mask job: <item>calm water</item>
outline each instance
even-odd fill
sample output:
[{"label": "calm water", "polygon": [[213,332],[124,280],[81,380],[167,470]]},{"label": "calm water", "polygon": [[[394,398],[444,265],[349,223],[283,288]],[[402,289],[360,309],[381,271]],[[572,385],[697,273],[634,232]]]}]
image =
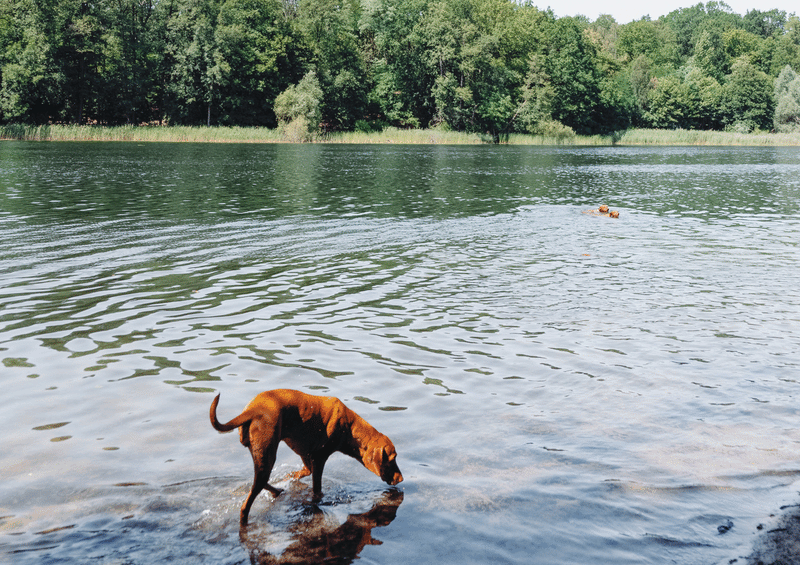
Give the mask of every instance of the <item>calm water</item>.
[{"label": "calm water", "polygon": [[[782,148],[564,148],[4,143],[0,144],[0,380],[3,388],[0,445],[0,559],[17,563],[215,563],[333,562],[400,563],[685,564],[742,562],[773,513],[798,502],[800,382],[800,152]],[[254,506],[249,534],[239,539],[238,509],[251,483],[252,462],[235,434],[219,435],[208,423],[208,405],[220,391],[220,419],[232,418],[258,392],[280,386],[338,396],[394,441],[406,481],[392,489],[345,455],[333,456],[325,470],[323,504],[314,507],[307,484],[279,480],[301,463],[284,445],[273,476],[288,491],[276,500],[262,495]],[[621,211],[618,221],[581,214],[603,202]]]}]

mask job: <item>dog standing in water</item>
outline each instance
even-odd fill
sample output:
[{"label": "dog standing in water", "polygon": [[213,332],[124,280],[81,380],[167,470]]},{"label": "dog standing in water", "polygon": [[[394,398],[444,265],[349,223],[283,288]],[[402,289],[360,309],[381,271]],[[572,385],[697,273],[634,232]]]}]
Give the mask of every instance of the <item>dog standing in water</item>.
[{"label": "dog standing in water", "polygon": [[218,432],[229,432],[239,428],[241,443],[250,450],[254,465],[255,476],[252,488],[240,511],[240,526],[246,526],[251,507],[258,494],[265,489],[277,497],[282,491],[268,483],[275,460],[279,442],[284,441],[303,461],[305,468],[289,476],[296,479],[311,475],[314,497],[322,498],[321,480],[325,462],[334,452],[339,451],[356,459],[388,484],[395,485],[402,481],[403,477],[396,463],[396,450],[390,439],[379,432],[336,398],[309,395],[295,390],[279,389],[264,392],[256,396],[239,416],[224,424],[217,421],[216,410],[221,395],[216,396],[210,407],[210,422]]}]

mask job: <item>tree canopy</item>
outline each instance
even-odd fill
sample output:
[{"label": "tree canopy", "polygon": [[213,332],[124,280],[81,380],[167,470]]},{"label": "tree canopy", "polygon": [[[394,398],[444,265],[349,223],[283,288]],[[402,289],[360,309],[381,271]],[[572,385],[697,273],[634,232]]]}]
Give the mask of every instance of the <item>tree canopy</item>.
[{"label": "tree canopy", "polygon": [[621,25],[606,14],[593,22],[582,16],[558,18],[527,0],[93,0],[6,0],[0,4],[0,122],[133,124],[154,123],[299,127],[307,136],[321,130],[378,129],[385,127],[436,127],[484,133],[498,140],[512,131],[561,135],[608,132],[628,127],[798,130],[800,121],[800,18],[782,11],[753,9],[740,16],[722,1],[712,1],[678,9],[656,20],[646,18]]}]

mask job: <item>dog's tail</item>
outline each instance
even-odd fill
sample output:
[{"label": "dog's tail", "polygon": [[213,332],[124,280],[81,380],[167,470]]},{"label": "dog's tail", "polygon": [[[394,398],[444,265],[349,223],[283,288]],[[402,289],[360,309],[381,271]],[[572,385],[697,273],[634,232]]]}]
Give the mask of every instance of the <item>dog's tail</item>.
[{"label": "dog's tail", "polygon": [[248,413],[244,412],[227,423],[223,424],[218,421],[216,413],[216,409],[220,398],[220,393],[214,399],[210,407],[210,417],[211,425],[218,431],[222,433],[232,431],[240,427],[251,420],[252,418]]}]

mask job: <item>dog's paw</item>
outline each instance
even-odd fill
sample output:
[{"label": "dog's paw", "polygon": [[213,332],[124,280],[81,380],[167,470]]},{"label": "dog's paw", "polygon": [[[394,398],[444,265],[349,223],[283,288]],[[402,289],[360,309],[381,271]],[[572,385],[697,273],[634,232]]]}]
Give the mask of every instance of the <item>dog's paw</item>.
[{"label": "dog's paw", "polygon": [[302,468],[304,469],[295,472],[289,473],[286,477],[286,479],[291,480],[298,480],[307,476],[311,475],[311,471],[306,468]]},{"label": "dog's paw", "polygon": [[283,491],[283,489],[282,489],[269,485],[265,488],[275,497],[279,496]]}]

